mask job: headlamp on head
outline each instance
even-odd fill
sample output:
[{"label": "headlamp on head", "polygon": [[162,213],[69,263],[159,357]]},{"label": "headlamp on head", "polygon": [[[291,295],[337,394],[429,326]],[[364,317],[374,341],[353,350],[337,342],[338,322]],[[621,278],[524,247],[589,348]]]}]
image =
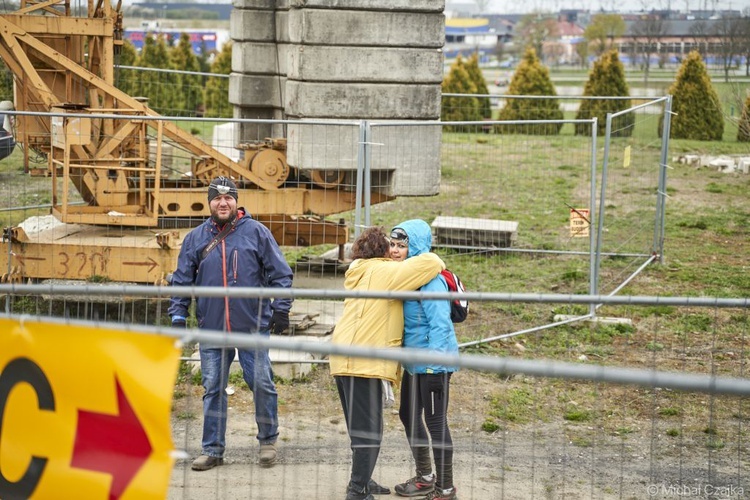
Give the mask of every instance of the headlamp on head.
[{"label": "headlamp on head", "polygon": [[234,182],[230,179],[224,176],[220,176],[213,180],[209,186],[208,193],[208,198],[209,202],[219,195],[229,195],[237,201],[238,195],[238,191]]},{"label": "headlamp on head", "polygon": [[395,228],[391,231],[390,238],[391,240],[402,241],[406,243],[408,243],[409,238],[407,234],[403,229],[399,228]]},{"label": "headlamp on head", "polygon": [[219,194],[223,195],[227,194],[231,191],[231,187],[227,185],[217,185],[219,186],[214,186]]}]

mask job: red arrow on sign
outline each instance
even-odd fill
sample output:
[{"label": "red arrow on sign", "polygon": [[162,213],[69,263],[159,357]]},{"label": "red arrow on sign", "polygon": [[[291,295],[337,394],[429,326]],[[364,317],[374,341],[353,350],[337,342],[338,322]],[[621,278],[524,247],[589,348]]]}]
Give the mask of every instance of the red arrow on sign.
[{"label": "red arrow on sign", "polygon": [[119,415],[110,415],[79,410],[75,443],[71,466],[110,474],[112,478],[109,500],[120,498],[132,479],[151,454],[152,448],[148,437],[125,395],[117,378],[115,377]]},{"label": "red arrow on sign", "polygon": [[147,262],[123,262],[123,265],[145,266],[149,266],[148,272],[151,272],[158,264],[157,262],[150,257],[148,257]]}]

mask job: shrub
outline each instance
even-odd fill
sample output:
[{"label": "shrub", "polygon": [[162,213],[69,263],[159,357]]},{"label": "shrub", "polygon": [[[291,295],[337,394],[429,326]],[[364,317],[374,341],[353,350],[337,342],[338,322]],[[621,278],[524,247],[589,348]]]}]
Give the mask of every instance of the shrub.
[{"label": "shrub", "polygon": [[[176,84],[175,93],[175,112],[184,116],[194,116],[199,108],[203,106],[203,87],[201,77],[196,74],[189,74],[179,73],[175,75]],[[182,33],[179,40],[178,45],[170,50],[170,56],[171,66],[175,69],[193,73],[200,72],[200,65],[198,59],[193,52],[189,35],[186,33]]]},{"label": "shrub", "polygon": [[[135,90],[138,95],[147,97],[149,107],[162,114],[169,114],[174,112],[177,98],[174,88],[176,79],[174,74],[163,74],[153,71],[140,72]],[[169,56],[169,49],[164,37],[154,38],[150,36],[145,38],[143,48],[140,55],[136,61],[136,66],[144,68],[165,69],[172,69]]]},{"label": "shrub", "polygon": [[[479,66],[478,60],[478,56],[475,52],[467,61],[464,66],[469,76],[469,78],[476,88],[476,93],[478,94],[487,95],[489,92],[486,81]],[[480,112],[482,118],[491,118],[492,116],[491,102],[489,97],[478,97]]]},{"label": "shrub", "polygon": [[[509,86],[507,95],[530,96],[556,96],[556,90],[550,78],[548,68],[541,64],[533,48],[528,48],[518,66]],[[563,120],[563,112],[557,99],[514,99],[510,98],[498,115],[500,120]],[[497,125],[497,131],[501,133],[523,133],[539,135],[549,135],[558,134],[563,123],[548,123],[522,126],[514,125]]]},{"label": "shrub", "polygon": [[[624,76],[624,68],[615,49],[605,53],[598,59],[594,63],[584,88],[583,96],[602,96],[629,97],[629,88]],[[606,130],[606,115],[627,109],[631,107],[631,99],[589,99],[583,100],[576,115],[576,119],[585,119],[598,118],[597,127],[597,134],[603,136]],[[615,118],[612,129],[612,137],[628,137],[632,135],[635,118],[634,113],[628,113]],[[576,135],[590,135],[590,124],[576,124],[575,129]]]},{"label": "shrub", "polygon": [[[681,66],[674,82],[667,92],[673,96],[672,107],[673,114],[671,120],[671,137],[677,139],[706,140],[721,140],[724,132],[724,119],[718,95],[712,85],[705,66],[700,55],[697,51],[693,51],[686,57]],[[663,116],[659,122],[659,134],[661,137],[663,126]]]},{"label": "shrub", "polygon": [[[482,119],[479,99],[475,98],[443,96],[441,106],[441,121],[477,121]],[[442,94],[477,94],[477,87],[472,81],[463,61],[459,55],[452,65],[448,74],[444,79],[442,85]],[[446,130],[455,130],[456,127],[448,126]]]},{"label": "shrub", "polygon": [[737,138],[738,142],[750,142],[750,95],[746,100],[745,100],[738,129]]},{"label": "shrub", "polygon": [[135,66],[137,59],[137,52],[135,48],[129,40],[124,40],[116,56],[118,66],[115,70],[115,83],[118,88],[127,94],[135,97],[138,93],[137,82],[138,74],[135,70],[122,68],[119,66]]},{"label": "shrub", "polygon": [[[209,77],[206,83],[204,99],[205,105],[205,116],[210,117],[232,117],[233,112],[233,108],[228,99],[228,92],[229,78]],[[216,74],[231,74],[232,45],[228,43],[223,46],[222,50],[217,56],[210,69],[210,72]]]}]

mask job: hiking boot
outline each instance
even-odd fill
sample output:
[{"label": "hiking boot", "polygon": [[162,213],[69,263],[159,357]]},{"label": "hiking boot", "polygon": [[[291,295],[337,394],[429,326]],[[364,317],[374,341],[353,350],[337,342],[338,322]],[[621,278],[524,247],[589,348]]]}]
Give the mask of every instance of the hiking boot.
[{"label": "hiking boot", "polygon": [[391,495],[391,490],[387,487],[383,486],[371,479],[368,484],[368,488],[370,493],[374,495]]},{"label": "hiking boot", "polygon": [[346,496],[345,500],[375,500],[375,497],[370,493],[358,493],[353,491],[349,491]]},{"label": "hiking boot", "polygon": [[260,447],[259,459],[259,463],[261,467],[271,467],[275,464],[277,455],[275,444],[271,443],[272,444],[261,444]]},{"label": "hiking boot", "polygon": [[[345,500],[375,500],[374,496],[369,491],[368,493],[366,488],[365,492],[359,491],[350,484],[347,489],[347,494]],[[372,482],[368,483],[368,488]]]},{"label": "hiking boot", "polygon": [[395,485],[395,490],[398,495],[407,497],[422,496],[434,491],[435,487],[435,478],[433,474],[429,480],[425,479],[423,475],[417,474],[418,475],[403,483]]},{"label": "hiking boot", "polygon": [[191,466],[192,470],[199,471],[204,471],[209,470],[215,467],[223,464],[223,458],[219,457],[215,457],[206,455],[201,455],[193,461]]},{"label": "hiking boot", "polygon": [[425,497],[425,500],[457,500],[458,498],[456,495],[456,488],[454,487],[449,491],[438,488],[434,488],[432,492]]}]

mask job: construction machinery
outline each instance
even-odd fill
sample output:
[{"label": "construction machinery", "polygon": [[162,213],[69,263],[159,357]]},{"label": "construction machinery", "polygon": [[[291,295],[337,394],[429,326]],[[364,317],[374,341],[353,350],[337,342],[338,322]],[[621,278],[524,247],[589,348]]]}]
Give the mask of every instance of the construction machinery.
[{"label": "construction machinery", "polygon": [[[236,162],[170,121],[164,120],[141,99],[125,94],[114,85],[115,57],[122,42],[122,5],[112,6],[109,0],[89,0],[85,15],[73,16],[69,0],[22,0],[18,11],[0,16],[0,56],[14,76],[16,111],[40,112],[46,115],[16,115],[16,142],[23,145],[24,165],[28,166],[30,151],[47,158],[45,172],[52,184],[52,214],[62,223],[31,237],[22,227],[6,228],[3,237],[10,249],[0,252],[0,279],[4,282],[53,278],[83,280],[99,277],[113,281],[163,284],[166,275],[174,269],[181,240],[190,227],[208,217],[207,186],[218,174],[232,177],[240,188],[240,201],[252,216],[268,226],[280,245],[344,244],[350,237],[345,223],[326,221],[325,217],[354,209],[357,193],[340,187],[343,176],[329,172],[294,173],[286,162],[285,139],[270,139],[244,145],[244,158]],[[166,145],[185,151],[191,158],[190,172],[176,179],[163,168]],[[370,203],[388,200],[387,196],[372,192]]]}]

